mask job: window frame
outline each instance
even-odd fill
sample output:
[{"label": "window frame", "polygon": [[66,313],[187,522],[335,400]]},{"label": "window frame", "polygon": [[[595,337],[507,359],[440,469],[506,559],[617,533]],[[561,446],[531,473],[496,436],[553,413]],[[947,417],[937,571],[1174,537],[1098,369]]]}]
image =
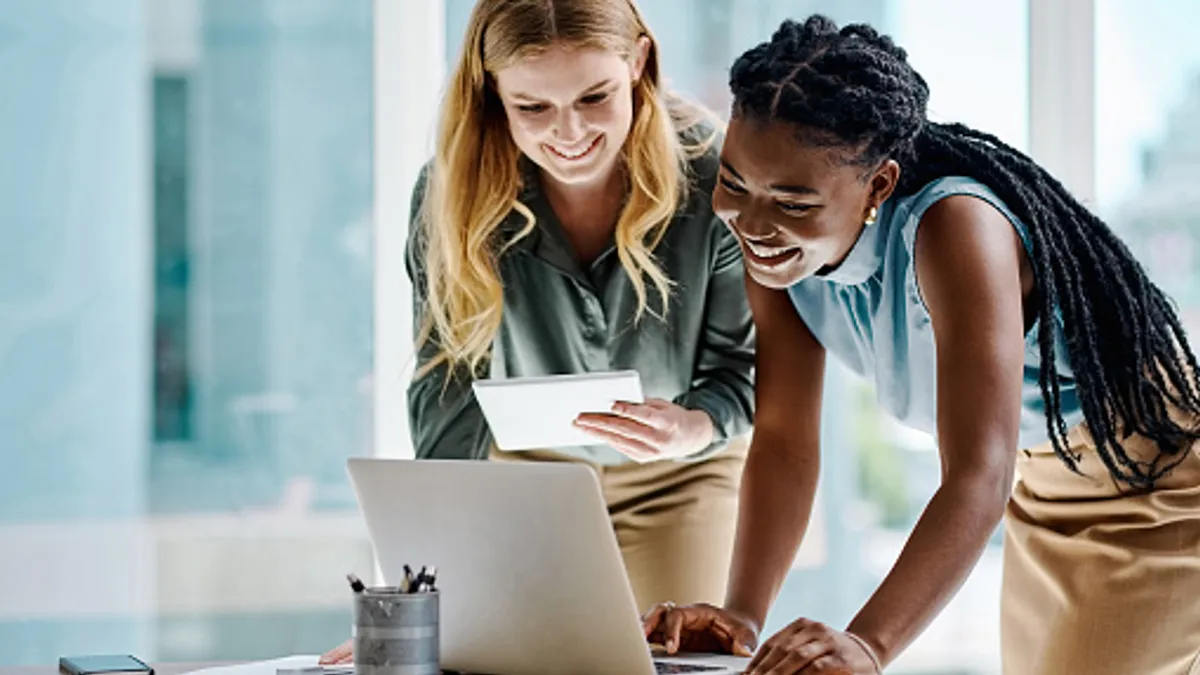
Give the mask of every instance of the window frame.
[{"label": "window frame", "polygon": [[1027,0],[1029,27],[1028,43],[1030,155],[1061,180],[1081,202],[1090,207],[1096,205],[1095,136],[1095,0],[1058,0],[1051,2]]},{"label": "window frame", "polygon": [[411,286],[405,271],[405,245],[408,231],[411,190],[422,166],[431,155],[437,105],[430,103],[439,100],[445,74],[445,9],[443,0],[374,0],[374,209],[373,228],[374,250],[374,310],[372,447],[374,456],[410,458],[414,455],[408,427],[406,388],[413,370]]}]

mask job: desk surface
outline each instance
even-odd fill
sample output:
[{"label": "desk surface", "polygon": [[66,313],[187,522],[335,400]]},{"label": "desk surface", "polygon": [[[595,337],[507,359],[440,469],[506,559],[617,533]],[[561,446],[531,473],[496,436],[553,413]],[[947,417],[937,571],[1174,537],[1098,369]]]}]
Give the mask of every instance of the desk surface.
[{"label": "desk surface", "polygon": [[[152,664],[155,670],[156,675],[180,675],[184,673],[203,668],[226,665],[232,665],[231,661],[219,663],[198,663]],[[48,665],[44,666],[0,666],[0,675],[59,675],[59,671],[56,665]]]}]

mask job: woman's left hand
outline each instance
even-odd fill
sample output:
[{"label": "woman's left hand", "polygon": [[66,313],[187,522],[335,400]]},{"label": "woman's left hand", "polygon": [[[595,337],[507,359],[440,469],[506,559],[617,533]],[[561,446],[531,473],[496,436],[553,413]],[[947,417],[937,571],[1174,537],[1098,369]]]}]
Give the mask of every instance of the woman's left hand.
[{"label": "woman's left hand", "polygon": [[881,672],[872,648],[854,636],[813,621],[799,619],[781,630],[763,643],[744,672],[749,675],[877,675]]},{"label": "woman's left hand", "polygon": [[595,437],[635,460],[641,462],[682,457],[701,451],[713,441],[715,431],[711,417],[705,411],[688,409],[663,399],[649,399],[643,404],[620,402],[615,404],[610,413],[584,413],[577,417],[575,424]]}]

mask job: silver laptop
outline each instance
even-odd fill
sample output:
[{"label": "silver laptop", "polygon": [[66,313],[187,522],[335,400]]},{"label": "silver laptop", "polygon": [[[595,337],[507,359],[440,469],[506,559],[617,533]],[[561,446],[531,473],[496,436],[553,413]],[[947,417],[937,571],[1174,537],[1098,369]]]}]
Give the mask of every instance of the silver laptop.
[{"label": "silver laptop", "polygon": [[440,648],[442,669],[496,675],[559,675],[563,673],[591,673],[597,675],[652,675],[656,673],[741,673],[749,659],[720,655],[694,655],[653,658],[643,635],[640,618],[595,474],[587,466],[570,463],[506,462],[353,458],[347,462],[350,476],[386,583],[395,584],[405,566],[436,565],[440,607]]}]

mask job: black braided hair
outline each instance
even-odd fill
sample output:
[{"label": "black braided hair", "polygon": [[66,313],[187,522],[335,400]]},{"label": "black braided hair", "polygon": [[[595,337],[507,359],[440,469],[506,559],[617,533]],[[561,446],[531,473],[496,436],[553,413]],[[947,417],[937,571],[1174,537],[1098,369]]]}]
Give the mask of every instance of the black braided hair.
[{"label": "black braided hair", "polygon": [[[1169,299],[1149,278],[1121,240],[1039,165],[995,137],[959,124],[939,124],[926,120],[929,86],[907,63],[907,52],[866,24],[842,26],[818,14],[801,23],[786,20],[769,40],[745,52],[730,69],[734,116],[762,120],[781,120],[795,126],[800,142],[826,147],[846,147],[846,161],[867,167],[864,178],[885,159],[892,158],[902,167],[896,196],[910,195],[937,178],[954,175],[970,177],[990,187],[1028,226],[1032,240],[1032,264],[1037,284],[1041,368],[1040,385],[1047,415],[1047,428],[1056,454],[1075,472],[1080,456],[1068,449],[1055,362],[1058,311],[1083,412],[1101,458],[1113,478],[1135,489],[1152,489],[1156,480],[1185,458],[1200,431],[1171,419],[1172,407],[1191,420],[1200,419],[1200,389],[1196,359]],[[1135,432],[1155,441],[1159,453],[1151,462],[1130,458],[1120,441]]]}]

